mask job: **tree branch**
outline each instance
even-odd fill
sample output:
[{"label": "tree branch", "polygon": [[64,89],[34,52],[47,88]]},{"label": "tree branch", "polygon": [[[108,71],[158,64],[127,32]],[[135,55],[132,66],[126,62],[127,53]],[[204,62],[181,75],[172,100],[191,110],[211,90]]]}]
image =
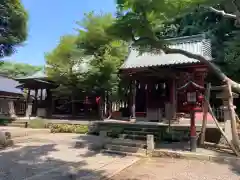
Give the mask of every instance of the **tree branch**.
[{"label": "tree branch", "polygon": [[166,46],[161,49],[167,54],[181,54],[189,58],[197,60],[204,64],[208,66],[208,68],[212,71],[219,77],[221,81],[225,82],[229,82],[231,84],[232,88],[239,92],[240,92],[240,84],[234,81],[229,78],[221,71],[219,67],[218,67],[210,61],[212,61],[212,58],[205,57],[201,55],[196,54],[180,49],[170,48]]},{"label": "tree branch", "polygon": [[237,0],[232,0],[232,4],[233,4],[236,10],[236,11],[240,11],[240,8],[238,4],[237,5]]},{"label": "tree branch", "polygon": [[223,10],[219,10],[215,8],[211,7],[209,7],[209,10],[218,14],[222,15],[222,16],[234,19],[237,19],[237,15],[229,13],[227,13]]}]

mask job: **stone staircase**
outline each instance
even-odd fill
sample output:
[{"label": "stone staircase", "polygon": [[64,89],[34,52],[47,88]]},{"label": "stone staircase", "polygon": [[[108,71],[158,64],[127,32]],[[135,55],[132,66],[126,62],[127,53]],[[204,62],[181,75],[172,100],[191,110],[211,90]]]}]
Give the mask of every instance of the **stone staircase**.
[{"label": "stone staircase", "polygon": [[149,134],[154,135],[155,139],[155,142],[157,139],[158,141],[161,136],[161,134],[158,128],[154,127],[126,127],[128,128],[124,128],[123,133],[119,136],[125,139],[138,140],[142,141],[146,141],[147,139],[147,135]]},{"label": "stone staircase", "polygon": [[103,152],[110,154],[125,155],[143,156],[145,156],[147,152],[146,147],[147,147],[146,142],[146,141],[135,140],[127,139],[117,138],[115,139],[108,139],[108,140],[104,146],[104,148]]},{"label": "stone staircase", "polygon": [[[154,127],[154,126],[150,127],[144,126],[131,126],[129,127],[125,127],[121,130],[120,131],[120,135],[119,133],[118,138],[106,138],[108,139],[105,144],[104,147],[104,152],[116,154],[127,155],[142,156],[146,156],[147,154],[147,135],[154,135],[154,141],[160,140],[161,134],[158,127]],[[111,131],[106,134],[110,137],[112,137]],[[118,131],[116,127],[115,126],[115,131]],[[114,127],[110,130],[114,131]]]},{"label": "stone staircase", "polygon": [[27,121],[23,121],[15,120],[16,121],[12,121],[6,125],[12,127],[16,127],[27,128],[28,126],[28,122]]}]

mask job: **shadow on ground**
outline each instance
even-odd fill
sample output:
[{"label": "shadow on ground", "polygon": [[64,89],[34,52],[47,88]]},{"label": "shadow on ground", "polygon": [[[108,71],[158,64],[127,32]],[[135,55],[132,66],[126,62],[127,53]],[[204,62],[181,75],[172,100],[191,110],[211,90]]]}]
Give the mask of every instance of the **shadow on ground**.
[{"label": "shadow on ground", "polygon": [[48,145],[29,146],[25,146],[19,147],[12,149],[11,148],[0,152],[0,179],[3,180],[54,180],[64,180],[77,179],[73,176],[76,176],[81,179],[89,179],[93,180],[97,177],[101,177],[104,178],[103,171],[94,171],[86,168],[87,163],[84,160],[79,162],[69,161],[65,161],[52,157],[50,154],[59,150],[55,148],[56,144],[46,144]]}]

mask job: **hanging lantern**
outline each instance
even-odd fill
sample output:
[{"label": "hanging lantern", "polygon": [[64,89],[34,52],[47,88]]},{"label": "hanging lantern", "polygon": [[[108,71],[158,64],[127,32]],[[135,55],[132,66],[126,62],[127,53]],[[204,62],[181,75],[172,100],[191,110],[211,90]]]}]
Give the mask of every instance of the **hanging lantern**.
[{"label": "hanging lantern", "polygon": [[155,85],[156,91],[158,88],[158,84]]}]

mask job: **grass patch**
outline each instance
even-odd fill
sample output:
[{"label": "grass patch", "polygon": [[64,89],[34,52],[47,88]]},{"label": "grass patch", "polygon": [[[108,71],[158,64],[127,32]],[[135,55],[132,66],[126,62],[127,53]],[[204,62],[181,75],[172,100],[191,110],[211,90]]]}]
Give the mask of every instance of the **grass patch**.
[{"label": "grass patch", "polygon": [[42,129],[47,127],[47,121],[43,119],[32,119],[34,120],[30,120],[28,126],[29,128],[38,129]]},{"label": "grass patch", "polygon": [[89,130],[88,125],[84,125],[68,124],[48,124],[48,126],[50,129],[51,133],[70,133],[85,134],[89,132]]}]

